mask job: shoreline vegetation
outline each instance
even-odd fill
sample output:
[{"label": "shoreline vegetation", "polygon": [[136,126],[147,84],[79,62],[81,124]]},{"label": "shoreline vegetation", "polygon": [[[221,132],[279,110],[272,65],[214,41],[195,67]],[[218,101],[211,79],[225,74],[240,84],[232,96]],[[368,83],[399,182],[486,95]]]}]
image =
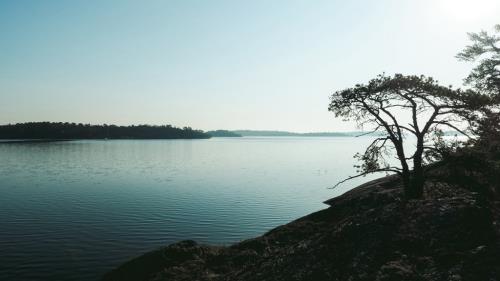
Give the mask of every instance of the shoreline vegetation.
[{"label": "shoreline vegetation", "polygon": [[0,144],[26,144],[43,143],[62,142],[74,141],[72,140],[74,139],[0,139]]},{"label": "shoreline vegetation", "polygon": [[[367,133],[361,131],[345,132],[317,132],[301,133],[285,131],[263,130],[215,130],[206,132],[188,127],[181,128],[170,125],[133,125],[127,126],[109,125],[105,124],[101,125],[95,125],[78,123],[60,122],[28,122],[12,124],[0,125],[0,142],[5,143],[16,143],[23,142],[27,143],[65,141],[89,139],[204,139],[222,137],[333,137],[354,137],[362,135],[377,136],[377,134]],[[455,134],[450,131],[449,135]]]},{"label": "shoreline vegetation", "polygon": [[62,140],[95,139],[206,139],[212,136],[200,130],[196,130],[189,127],[180,128],[169,125],[158,126],[146,125],[116,126],[118,125],[97,125],[56,122],[30,122],[28,123],[23,123],[3,125],[0,126],[0,139],[5,139],[11,142],[15,140],[57,141]]},{"label": "shoreline vegetation", "polygon": [[[29,122],[23,123],[0,125],[0,143],[18,143],[22,142],[27,143],[64,141],[92,139],[96,140],[103,139],[198,139],[205,139],[223,137],[232,137],[236,138],[241,137],[356,137],[361,135],[375,137],[380,135],[376,133],[367,133],[362,131],[344,132],[318,132],[300,133],[285,131],[261,130],[215,130],[206,132],[188,127],[181,128],[170,125],[133,125],[127,126],[109,125],[105,124],[101,125],[95,125],[78,123],[60,122]],[[451,136],[458,133],[450,131],[443,134]]]}]

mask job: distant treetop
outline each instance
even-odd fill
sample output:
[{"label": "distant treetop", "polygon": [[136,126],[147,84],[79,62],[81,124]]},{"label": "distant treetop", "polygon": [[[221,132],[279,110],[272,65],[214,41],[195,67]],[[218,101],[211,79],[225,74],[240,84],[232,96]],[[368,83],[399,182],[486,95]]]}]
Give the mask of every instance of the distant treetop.
[{"label": "distant treetop", "polygon": [[210,138],[210,135],[200,130],[195,130],[189,127],[180,128],[169,125],[156,126],[148,125],[133,125],[129,126],[103,125],[97,125],[56,122],[31,122],[27,123],[20,123],[16,124],[0,125],[0,139],[197,139]]}]

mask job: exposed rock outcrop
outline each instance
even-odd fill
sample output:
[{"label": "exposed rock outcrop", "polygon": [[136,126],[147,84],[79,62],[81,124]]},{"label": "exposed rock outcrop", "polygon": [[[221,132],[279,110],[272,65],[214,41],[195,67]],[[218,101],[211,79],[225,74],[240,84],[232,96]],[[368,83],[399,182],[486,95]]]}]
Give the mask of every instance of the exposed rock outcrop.
[{"label": "exposed rock outcrop", "polygon": [[469,190],[434,181],[427,185],[424,200],[403,201],[402,188],[396,177],[386,177],[365,184],[326,202],[330,207],[274,229],[262,236],[227,247],[218,247],[199,245],[193,241],[183,241],[144,255],[128,262],[104,276],[103,281],[150,280],[236,280],[253,281],[276,280],[290,281],[295,280],[462,280],[500,280],[500,239],[498,231],[498,211],[491,202],[479,194]]}]

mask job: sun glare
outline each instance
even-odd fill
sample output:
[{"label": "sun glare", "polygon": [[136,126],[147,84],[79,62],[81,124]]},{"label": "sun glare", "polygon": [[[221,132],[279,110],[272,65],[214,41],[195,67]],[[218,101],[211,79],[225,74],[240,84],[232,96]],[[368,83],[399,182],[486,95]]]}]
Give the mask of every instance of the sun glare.
[{"label": "sun glare", "polygon": [[494,12],[500,5],[498,0],[439,0],[440,9],[443,13],[459,21],[468,21],[475,20],[479,19],[484,16]]}]

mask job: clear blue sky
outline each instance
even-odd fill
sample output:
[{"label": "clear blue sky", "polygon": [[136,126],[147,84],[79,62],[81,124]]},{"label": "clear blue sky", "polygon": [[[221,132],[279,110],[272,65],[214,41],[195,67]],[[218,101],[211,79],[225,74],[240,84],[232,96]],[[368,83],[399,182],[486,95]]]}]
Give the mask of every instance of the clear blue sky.
[{"label": "clear blue sky", "polygon": [[460,85],[472,65],[455,60],[454,55],[467,44],[466,32],[492,29],[494,24],[500,23],[500,0],[471,0],[275,1],[54,1],[0,0],[0,123],[32,121],[63,121],[93,123],[135,124],[140,123],[177,125],[205,129],[273,129],[297,131],[342,131],[355,129],[353,125],[336,120],[327,110],[328,98],[332,92],[367,80],[382,72],[432,75],[444,84]]}]

